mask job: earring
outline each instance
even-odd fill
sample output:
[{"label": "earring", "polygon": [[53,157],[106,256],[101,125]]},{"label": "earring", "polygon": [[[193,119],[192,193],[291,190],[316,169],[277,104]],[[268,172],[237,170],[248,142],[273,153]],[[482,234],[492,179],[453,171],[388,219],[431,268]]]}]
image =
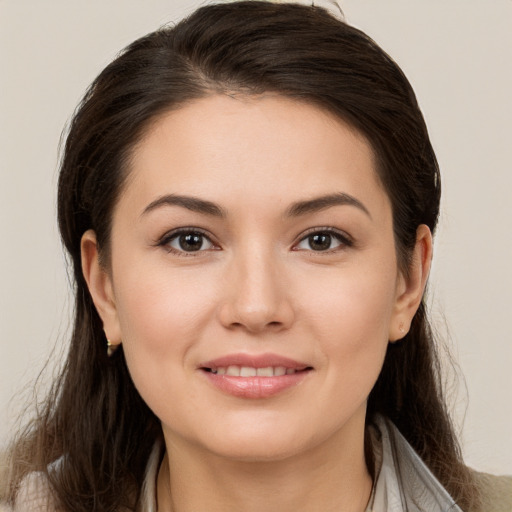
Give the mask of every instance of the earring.
[{"label": "earring", "polygon": [[400,322],[399,325],[399,330],[401,334],[404,334],[406,331],[405,327],[404,322]]},{"label": "earring", "polygon": [[118,348],[119,346],[119,344],[112,344],[112,343],[108,338],[107,340],[107,356],[110,357],[113,355]]}]

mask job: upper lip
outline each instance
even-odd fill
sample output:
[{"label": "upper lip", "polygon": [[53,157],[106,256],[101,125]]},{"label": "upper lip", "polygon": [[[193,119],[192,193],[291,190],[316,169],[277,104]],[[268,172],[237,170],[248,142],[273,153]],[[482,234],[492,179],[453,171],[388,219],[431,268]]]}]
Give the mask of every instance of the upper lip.
[{"label": "upper lip", "polygon": [[220,357],[200,364],[199,368],[215,369],[221,367],[228,367],[234,365],[244,367],[262,368],[271,367],[279,367],[292,368],[296,370],[302,370],[312,367],[306,363],[294,360],[290,358],[275,354],[270,353],[260,354],[253,354],[237,353]]}]

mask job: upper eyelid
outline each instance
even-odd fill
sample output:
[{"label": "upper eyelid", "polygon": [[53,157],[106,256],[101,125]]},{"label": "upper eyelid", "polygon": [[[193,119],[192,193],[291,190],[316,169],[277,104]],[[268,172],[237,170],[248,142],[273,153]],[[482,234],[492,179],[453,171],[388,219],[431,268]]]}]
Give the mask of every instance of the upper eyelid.
[{"label": "upper eyelid", "polygon": [[[181,233],[198,233],[207,238],[214,246],[219,247],[220,245],[214,236],[208,230],[195,226],[184,226],[167,231],[166,233],[157,239],[156,244],[159,245],[164,245]],[[342,239],[349,244],[353,244],[354,242],[353,238],[346,231],[329,226],[317,226],[304,230],[297,236],[291,246],[295,246],[309,236],[316,233],[328,233]]]},{"label": "upper eyelid", "polygon": [[[182,227],[173,229],[166,232],[165,234],[158,238],[155,245],[159,246],[163,246],[167,245],[170,241],[179,235],[185,233],[198,233],[205,237],[215,248],[219,248],[219,244],[213,235],[206,230],[198,227],[193,227]],[[200,252],[205,252],[203,251],[197,251]]]},{"label": "upper eyelid", "polygon": [[325,226],[326,227],[318,227],[310,228],[302,232],[297,238],[295,243],[297,243],[309,236],[316,233],[326,233],[336,235],[341,238],[345,239],[352,244],[354,241],[351,235],[349,235],[346,231],[338,229],[333,227],[329,227]]}]

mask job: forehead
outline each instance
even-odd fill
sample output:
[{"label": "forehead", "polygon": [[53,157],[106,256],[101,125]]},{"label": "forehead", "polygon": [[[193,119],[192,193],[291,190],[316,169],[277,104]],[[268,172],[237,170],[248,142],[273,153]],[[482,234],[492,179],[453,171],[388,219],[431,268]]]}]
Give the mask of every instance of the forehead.
[{"label": "forehead", "polygon": [[192,102],[176,110],[166,113],[155,119],[133,151],[125,193],[131,195],[133,199],[171,192],[212,196],[216,199],[228,201],[241,193],[259,198],[273,198],[278,202],[285,201],[287,196],[302,196],[323,194],[338,191],[355,194],[364,194],[370,189],[383,193],[377,173],[373,150],[365,137],[349,125],[329,112],[311,104],[292,100],[278,95],[242,96],[213,95]]}]

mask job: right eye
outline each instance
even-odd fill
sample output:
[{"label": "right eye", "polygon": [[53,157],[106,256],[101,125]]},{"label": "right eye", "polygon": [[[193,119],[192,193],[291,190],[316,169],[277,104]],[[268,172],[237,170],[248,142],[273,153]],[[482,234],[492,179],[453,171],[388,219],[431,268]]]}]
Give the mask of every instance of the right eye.
[{"label": "right eye", "polygon": [[211,240],[202,232],[193,230],[188,230],[186,231],[181,231],[170,234],[162,240],[161,245],[162,245],[168,248],[173,252],[180,253],[193,253],[212,249],[215,247]]}]

